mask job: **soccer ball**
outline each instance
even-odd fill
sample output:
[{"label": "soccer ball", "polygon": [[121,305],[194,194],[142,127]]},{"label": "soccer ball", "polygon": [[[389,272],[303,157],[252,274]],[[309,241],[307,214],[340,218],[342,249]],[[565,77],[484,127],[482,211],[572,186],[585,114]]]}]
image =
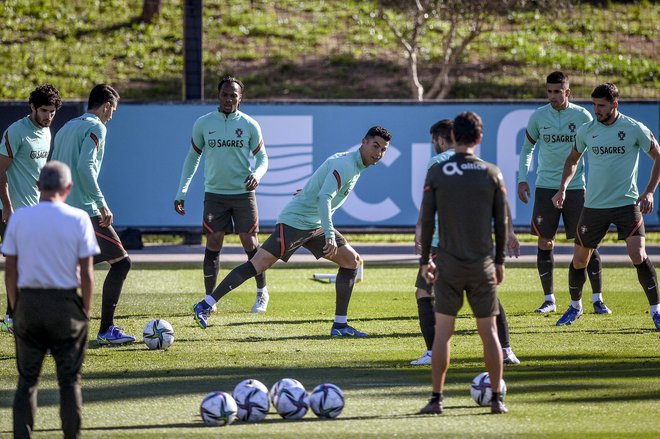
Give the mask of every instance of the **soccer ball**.
[{"label": "soccer ball", "polygon": [[309,408],[309,398],[305,389],[301,387],[289,386],[291,387],[285,387],[280,390],[276,399],[275,407],[278,413],[282,418],[289,419],[299,419],[305,416]]},{"label": "soccer ball", "polygon": [[224,426],[233,423],[237,417],[237,405],[233,397],[225,392],[218,391],[209,393],[205,396],[200,405],[200,415],[202,419],[207,426]]},{"label": "soccer ball", "polygon": [[340,414],[344,407],[345,402],[343,393],[340,388],[333,384],[320,384],[314,388],[310,396],[310,406],[313,411],[318,417],[327,418],[336,418]]},{"label": "soccer ball", "polygon": [[[483,372],[475,377],[472,381],[470,392],[473,399],[479,406],[486,406],[490,405],[492,395],[492,391],[490,379],[488,372]],[[503,397],[506,393],[507,388],[504,380],[501,380],[501,391]]]},{"label": "soccer ball", "polygon": [[248,379],[239,383],[233,390],[233,396],[236,402],[238,408],[237,412],[237,416],[240,421],[257,422],[264,419],[270,407],[268,391],[267,387],[259,381],[254,379]]},{"label": "soccer ball", "polygon": [[170,323],[162,319],[154,319],[146,325],[143,331],[143,340],[149,349],[167,349],[174,343],[175,335],[173,328]]},{"label": "soccer ball", "polygon": [[304,389],[304,386],[297,380],[290,378],[284,378],[274,383],[269,392],[269,396],[272,404],[276,406],[278,395],[281,389],[287,387],[299,387]]}]

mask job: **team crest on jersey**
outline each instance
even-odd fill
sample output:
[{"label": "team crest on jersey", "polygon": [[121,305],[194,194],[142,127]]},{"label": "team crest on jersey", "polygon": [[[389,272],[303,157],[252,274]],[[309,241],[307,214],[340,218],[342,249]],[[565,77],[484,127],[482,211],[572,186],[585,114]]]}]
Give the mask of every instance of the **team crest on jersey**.
[{"label": "team crest on jersey", "polygon": [[576,126],[572,121],[568,126],[569,129],[571,133],[575,132]]},{"label": "team crest on jersey", "polygon": [[542,221],[543,223],[543,218],[540,214],[539,216],[537,216],[535,220],[538,225],[541,225]]},{"label": "team crest on jersey", "polygon": [[237,137],[240,138],[241,138],[242,134],[243,134],[243,130],[241,128],[237,128],[235,132]]},{"label": "team crest on jersey", "polygon": [[626,135],[627,134],[623,131],[620,131],[618,134],[618,136],[620,140],[624,140]]},{"label": "team crest on jersey", "polygon": [[588,230],[586,225],[581,225],[579,229],[581,234],[583,235],[586,234],[587,230]]},{"label": "team crest on jersey", "polygon": [[549,143],[551,139],[551,136],[548,134],[544,134],[543,137],[544,142]]}]

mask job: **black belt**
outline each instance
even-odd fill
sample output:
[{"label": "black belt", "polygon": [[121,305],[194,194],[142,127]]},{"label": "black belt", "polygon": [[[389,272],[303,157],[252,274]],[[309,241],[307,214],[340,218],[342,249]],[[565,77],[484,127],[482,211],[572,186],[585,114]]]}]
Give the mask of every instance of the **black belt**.
[{"label": "black belt", "polygon": [[19,288],[19,292],[22,293],[72,293],[76,294],[77,291],[76,288],[69,289],[55,288]]}]

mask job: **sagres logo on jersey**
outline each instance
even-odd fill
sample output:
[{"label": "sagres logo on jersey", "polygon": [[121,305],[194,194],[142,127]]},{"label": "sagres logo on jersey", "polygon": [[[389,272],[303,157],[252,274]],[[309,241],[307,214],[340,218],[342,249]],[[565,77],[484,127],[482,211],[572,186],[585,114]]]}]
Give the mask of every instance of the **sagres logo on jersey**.
[{"label": "sagres logo on jersey", "polygon": [[568,129],[569,129],[571,133],[575,132],[576,126],[572,121],[570,124],[569,122]]},{"label": "sagres logo on jersey", "polygon": [[618,134],[618,136],[620,140],[624,140],[626,135],[627,134],[623,131],[620,131]]},{"label": "sagres logo on jersey", "polygon": [[235,132],[237,137],[240,138],[241,138],[243,134],[243,130],[241,128],[237,128]]}]

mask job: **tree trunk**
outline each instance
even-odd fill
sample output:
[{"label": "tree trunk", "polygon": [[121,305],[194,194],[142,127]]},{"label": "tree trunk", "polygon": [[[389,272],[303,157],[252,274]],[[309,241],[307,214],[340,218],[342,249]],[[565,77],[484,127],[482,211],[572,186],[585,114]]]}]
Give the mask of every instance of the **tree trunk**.
[{"label": "tree trunk", "polygon": [[162,2],[161,0],[143,0],[143,4],[142,11],[141,15],[138,21],[142,23],[152,23],[157,15],[158,16],[161,10]]}]

